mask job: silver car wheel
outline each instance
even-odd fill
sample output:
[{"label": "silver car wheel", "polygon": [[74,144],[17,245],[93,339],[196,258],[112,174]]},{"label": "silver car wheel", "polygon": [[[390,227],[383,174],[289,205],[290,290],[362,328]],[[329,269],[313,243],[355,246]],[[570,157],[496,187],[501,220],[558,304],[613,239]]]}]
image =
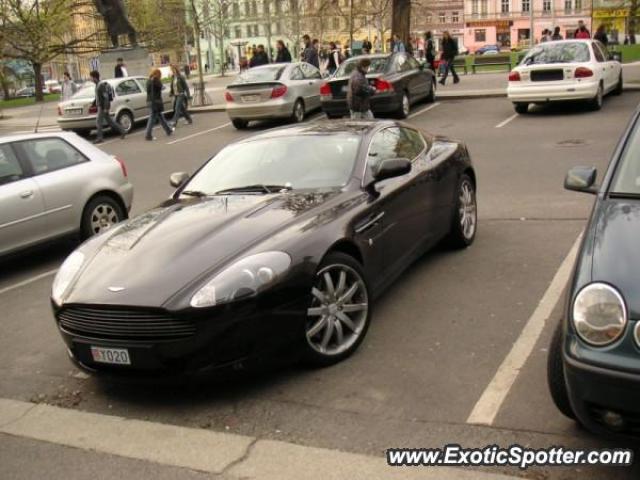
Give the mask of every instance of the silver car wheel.
[{"label": "silver car wheel", "polygon": [[477,209],[474,189],[472,184],[469,180],[464,180],[461,185],[459,195],[459,214],[461,231],[466,240],[473,238],[475,232],[477,220]]},{"label": "silver car wheel", "polygon": [[132,130],[133,126],[133,120],[130,114],[126,112],[122,112],[119,116],[117,120],[118,124],[121,126],[125,133],[129,133]]},{"label": "silver car wheel", "polygon": [[91,213],[90,222],[92,232],[95,234],[101,233],[107,230],[120,221],[118,213],[110,204],[98,204]]},{"label": "silver car wheel", "polygon": [[331,264],[318,272],[316,285],[312,290],[313,302],[307,313],[308,317],[306,336],[309,345],[317,352],[323,355],[330,356],[338,355],[346,351],[356,343],[365,329],[369,307],[367,291],[363,278],[352,268],[343,264]]},{"label": "silver car wheel", "polygon": [[599,86],[596,98],[596,100],[598,108],[601,108],[603,104],[603,90],[602,86]]},{"label": "silver car wheel", "polygon": [[403,113],[405,117],[409,115],[410,111],[410,104],[408,96],[405,94],[403,94],[402,103],[402,107]]},{"label": "silver car wheel", "polygon": [[301,101],[297,101],[294,107],[294,115],[296,122],[300,123],[304,121],[305,112],[303,103]]}]

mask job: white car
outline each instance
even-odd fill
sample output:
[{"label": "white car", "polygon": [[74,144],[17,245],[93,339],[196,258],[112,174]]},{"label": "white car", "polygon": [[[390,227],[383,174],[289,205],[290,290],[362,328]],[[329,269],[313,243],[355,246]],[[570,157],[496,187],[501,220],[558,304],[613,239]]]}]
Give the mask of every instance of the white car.
[{"label": "white car", "polygon": [[623,87],[622,69],[620,62],[616,61],[601,42],[593,40],[563,40],[539,44],[528,52],[519,65],[510,73],[507,91],[509,100],[513,102],[516,113],[522,114],[527,112],[530,103],[543,103],[558,101],[587,100],[594,110],[599,110],[602,106],[604,96],[609,93],[621,94]]}]

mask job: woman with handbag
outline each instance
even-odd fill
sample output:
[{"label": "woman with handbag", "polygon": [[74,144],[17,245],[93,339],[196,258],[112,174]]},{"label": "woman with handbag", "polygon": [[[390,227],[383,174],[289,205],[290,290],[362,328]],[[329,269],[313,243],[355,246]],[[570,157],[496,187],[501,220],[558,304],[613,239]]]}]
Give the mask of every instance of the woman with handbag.
[{"label": "woman with handbag", "polygon": [[151,141],[155,139],[152,134],[153,127],[158,120],[169,137],[175,130],[175,129],[168,124],[163,114],[164,106],[162,95],[161,71],[156,68],[151,73],[147,83],[147,103],[149,107],[150,113],[147,124],[145,140]]}]

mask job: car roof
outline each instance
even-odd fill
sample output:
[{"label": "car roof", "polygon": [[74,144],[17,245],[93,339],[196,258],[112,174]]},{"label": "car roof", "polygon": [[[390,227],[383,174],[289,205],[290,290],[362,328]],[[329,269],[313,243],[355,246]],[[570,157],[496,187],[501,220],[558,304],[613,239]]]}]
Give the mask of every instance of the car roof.
[{"label": "car roof", "polygon": [[375,54],[359,55],[351,57],[345,61],[359,60],[365,58],[371,59],[388,58],[395,54],[396,53],[377,53]]},{"label": "car roof", "polygon": [[16,142],[27,140],[42,138],[49,138],[54,137],[63,138],[72,141],[78,138],[76,134],[72,132],[41,132],[37,133],[29,133],[9,135],[4,136],[0,137],[0,144]]},{"label": "car roof", "polygon": [[391,120],[379,120],[375,121],[359,120],[325,120],[301,125],[292,125],[274,129],[248,137],[239,141],[239,143],[249,142],[253,141],[303,135],[336,135],[349,133],[361,136],[365,136],[378,129],[385,126],[394,126],[399,124]]}]

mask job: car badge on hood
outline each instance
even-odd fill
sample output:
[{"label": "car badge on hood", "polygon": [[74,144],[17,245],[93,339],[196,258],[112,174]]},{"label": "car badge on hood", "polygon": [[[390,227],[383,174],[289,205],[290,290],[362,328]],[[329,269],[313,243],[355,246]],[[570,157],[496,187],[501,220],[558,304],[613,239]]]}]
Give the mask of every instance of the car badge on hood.
[{"label": "car badge on hood", "polygon": [[120,292],[126,289],[124,288],[126,287],[110,286],[112,287],[108,287],[108,290],[112,292]]}]

